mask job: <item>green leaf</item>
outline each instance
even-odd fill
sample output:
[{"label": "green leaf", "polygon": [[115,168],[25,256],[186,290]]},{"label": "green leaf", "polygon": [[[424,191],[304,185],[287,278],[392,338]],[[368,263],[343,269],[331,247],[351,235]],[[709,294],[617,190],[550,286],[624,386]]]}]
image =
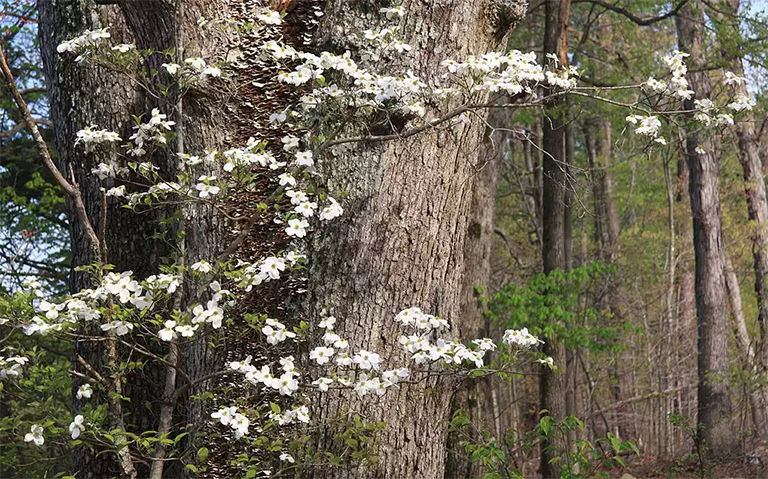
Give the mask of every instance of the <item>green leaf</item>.
[{"label": "green leaf", "polygon": [[182,439],[190,433],[186,432],[185,432],[180,434],[175,437],[173,443],[176,444]]},{"label": "green leaf", "polygon": [[195,466],[191,464],[188,464],[184,467],[187,469],[191,471],[195,474],[199,474],[199,469]]},{"label": "green leaf", "polygon": [[199,462],[203,463],[207,460],[209,456],[209,452],[208,448],[204,447],[201,447],[197,452],[197,457]]}]

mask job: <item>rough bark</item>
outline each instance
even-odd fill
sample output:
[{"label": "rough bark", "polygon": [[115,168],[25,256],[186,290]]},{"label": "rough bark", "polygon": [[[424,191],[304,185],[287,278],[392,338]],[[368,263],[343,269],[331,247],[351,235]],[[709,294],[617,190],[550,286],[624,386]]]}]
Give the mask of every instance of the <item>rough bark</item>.
[{"label": "rough bark", "polygon": [[[484,316],[481,298],[489,294],[490,280],[490,267],[494,233],[495,203],[498,170],[511,141],[511,133],[493,128],[508,128],[512,121],[510,110],[497,109],[490,112],[487,132],[481,154],[475,165],[471,211],[471,217],[464,247],[465,264],[459,328],[460,336],[465,341],[482,337],[496,337],[494,328]],[[461,409],[470,415],[475,428],[480,431],[487,431],[494,438],[501,439],[506,431],[501,429],[499,418],[498,389],[510,386],[506,381],[488,377],[475,380],[467,380],[454,396],[452,410]],[[473,464],[464,452],[460,437],[449,438],[448,448],[450,456],[446,469],[446,478],[482,477],[483,469],[480,464]],[[483,441],[483,437],[479,435],[473,439]]]},{"label": "rough bark", "polygon": [[[689,194],[691,205],[695,256],[695,283],[698,331],[698,425],[700,429],[700,439],[710,457],[723,457],[732,453],[737,443],[731,415],[732,407],[728,382],[729,358],[728,352],[729,334],[725,280],[725,255],[720,212],[719,173],[720,145],[714,133],[691,126],[687,132],[685,157],[689,172]],[[690,52],[688,81],[697,99],[711,98],[712,85],[704,66],[702,43],[702,31],[705,22],[700,2],[688,2],[676,19],[680,50]],[[685,108],[693,111],[695,99],[685,100]]]},{"label": "rough bark", "polygon": [[[557,101],[552,106],[542,123],[543,145],[543,260],[545,273],[566,268],[566,231],[567,145],[563,102]],[[544,52],[556,54],[561,65],[567,65],[567,30],[570,12],[570,0],[547,0],[545,4],[545,27]],[[559,420],[565,417],[566,374],[560,371],[543,370],[540,381],[540,409],[547,410],[549,415]],[[562,449],[562,445],[542,440],[541,451],[540,472],[543,477],[557,477],[558,466],[550,462],[558,456],[554,448]],[[543,349],[544,353],[552,357],[560,369],[566,366],[565,347],[555,338],[547,338]]]},{"label": "rough bark", "polygon": [[[347,321],[339,331],[361,348],[374,349],[402,360],[393,317],[398,310],[415,304],[460,323],[466,262],[464,248],[473,227],[470,216],[477,180],[476,148],[482,143],[484,128],[476,124],[387,145],[338,147],[324,167],[330,188],[349,190],[346,219],[326,231],[326,238],[316,245],[310,288],[311,311],[325,308]],[[226,20],[232,6],[222,1],[186,1],[178,11],[174,2],[158,0],[94,7],[89,1],[41,2],[41,35],[51,93],[52,115],[59,128],[56,139],[63,165],[72,165],[93,218],[99,218],[98,183],[88,174],[97,161],[72,146],[76,131],[92,123],[129,137],[130,114],[142,114],[156,104],[128,81],[96,68],[74,64],[55,53],[56,44],[87,29],[110,25],[114,40],[136,42],[141,48],[176,48],[184,51],[184,56],[220,57],[226,42],[219,38],[205,36],[197,26],[197,17]],[[442,477],[445,460],[446,423],[453,384],[436,385],[425,393],[406,387],[389,394],[377,407],[372,419],[386,421],[389,425],[381,440],[378,464],[365,471],[354,471],[354,477]],[[409,13],[401,22],[406,41],[415,48],[400,64],[391,63],[390,68],[408,66],[427,79],[445,58],[480,54],[498,45],[500,28],[508,28],[510,12],[524,12],[526,2],[475,2],[455,0],[439,4],[404,2]],[[110,261],[120,270],[132,269],[139,278],[154,273],[166,251],[162,244],[148,242],[156,218],[138,217],[111,204],[108,215]],[[187,153],[218,147],[232,126],[221,120],[224,107],[207,101],[207,92],[197,92],[193,101],[183,101],[183,114],[177,116]],[[343,48],[349,33],[358,33],[380,19],[377,2],[342,1],[327,5],[319,38],[320,45]],[[209,211],[185,211],[185,249],[190,260],[215,257],[221,246],[219,219]],[[87,456],[77,463],[82,477],[104,477],[119,473],[109,455]],[[205,346],[199,343],[181,355],[192,378],[202,374],[207,366]],[[340,412],[346,401],[330,396],[318,405],[318,421]],[[139,408],[156,391],[136,384],[130,391],[131,407]],[[82,235],[72,232],[75,265],[91,261],[83,252]],[[155,411],[135,411],[133,418],[143,424],[156,423]],[[146,386],[163,383],[159,373],[148,370],[142,380]],[[176,168],[167,157],[162,171],[169,174]],[[84,277],[72,283],[75,290],[85,284]],[[152,67],[161,60],[157,56],[148,62]],[[169,116],[174,103],[167,104]],[[93,350],[83,354],[98,356]],[[454,18],[468,19],[459,24]]]},{"label": "rough bark", "polygon": [[[754,227],[751,236],[755,281],[754,288],[757,296],[759,339],[755,344],[756,352],[750,358],[756,368],[755,373],[765,375],[768,367],[768,348],[765,343],[768,336],[768,203],[766,199],[766,187],[760,152],[759,136],[756,130],[757,119],[750,110],[741,114],[736,126],[736,132],[738,139],[738,155],[743,174],[748,216]],[[740,31],[739,16],[740,0],[720,0],[723,10],[715,9],[714,16],[723,24],[721,28],[730,27],[729,23],[733,23],[731,34],[736,35]],[[763,431],[768,422],[768,392],[764,389],[755,392],[753,399],[759,404],[756,408],[756,431]],[[726,48],[727,39],[721,39],[721,51],[724,62],[734,74],[744,76],[744,67],[742,58],[730,48]],[[748,96],[749,92],[746,84],[737,84],[737,94]]]},{"label": "rough bark", "polygon": [[[429,132],[420,137],[381,145],[360,145],[334,149],[323,171],[330,188],[349,191],[345,218],[323,232],[323,240],[315,246],[310,277],[310,310],[316,313],[323,308],[343,320],[338,332],[360,348],[375,350],[397,362],[406,360],[396,340],[400,330],[392,319],[399,310],[413,305],[453,320],[454,333],[459,333],[467,260],[464,246],[473,227],[470,217],[475,185],[477,149],[483,142],[484,128],[480,124],[464,125],[451,132]],[[387,422],[381,437],[377,464],[349,473],[348,477],[433,478],[444,477],[448,414],[454,385],[443,380],[424,393],[405,386],[384,396],[378,404],[370,406],[368,418]],[[404,2],[407,14],[401,21],[401,37],[414,48],[401,62],[393,62],[389,68],[407,68],[424,78],[432,78],[442,59],[477,55],[497,46],[496,35],[487,26],[484,1],[451,0],[438,3]],[[379,20],[370,2],[339,1],[328,5],[320,32],[320,43],[334,49],[345,49],[344,40]],[[357,401],[346,394],[330,394],[316,404],[315,414],[319,419],[333,417],[345,405],[357,410]],[[345,477],[342,472],[331,475]]]},{"label": "rough bark", "polygon": [[[109,27],[113,42],[135,42],[139,48],[170,49],[182,50],[189,45],[189,54],[211,58],[221,55],[219,38],[199,28],[196,21],[198,17],[216,18],[224,2],[188,1],[178,12],[174,3],[157,0],[142,3],[124,2],[117,6],[99,6],[82,0],[40,1],[40,33],[43,60],[48,83],[52,118],[56,126],[56,142],[61,171],[72,172],[81,189],[90,218],[97,225],[103,215],[100,188],[109,186],[90,173],[98,162],[114,158],[116,153],[87,154],[73,144],[77,131],[92,124],[118,132],[122,138],[129,138],[133,124],[132,115],[147,115],[152,108],[158,107],[178,123],[179,141],[185,139],[188,150],[200,152],[220,146],[226,132],[221,109],[204,94],[199,94],[194,102],[185,102],[183,114],[174,110],[175,103],[155,99],[136,86],[128,76],[103,67],[75,63],[71,57],[55,52],[59,43],[79,35],[83,30]],[[122,208],[119,201],[111,201],[106,212],[106,260],[120,271],[132,270],[138,279],[154,274],[170,251],[168,242],[151,239],[160,230],[157,221],[173,214],[174,210],[138,215]],[[160,402],[154,385],[164,383],[165,369],[151,364],[130,378],[123,393],[132,400],[125,404],[128,431],[157,430]],[[189,258],[210,258],[221,247],[220,225],[211,212],[201,208],[188,208],[183,212],[180,227],[184,234],[184,248]],[[109,454],[94,455],[82,447],[75,455],[75,466],[81,478],[111,477],[120,473],[113,456]],[[95,260],[77,221],[70,221],[73,266],[88,264]],[[197,368],[205,354],[204,342],[196,342],[183,351],[190,377],[204,374],[211,366]],[[92,344],[77,344],[76,353],[95,365],[100,364],[105,352]],[[168,178],[177,170],[175,158],[161,152],[152,159]],[[72,271],[70,284],[72,291],[91,286],[89,277]],[[145,68],[159,69],[160,55],[150,58]],[[196,422],[196,417],[186,418],[181,411],[181,423]],[[193,285],[185,286],[187,295],[191,297]]]}]

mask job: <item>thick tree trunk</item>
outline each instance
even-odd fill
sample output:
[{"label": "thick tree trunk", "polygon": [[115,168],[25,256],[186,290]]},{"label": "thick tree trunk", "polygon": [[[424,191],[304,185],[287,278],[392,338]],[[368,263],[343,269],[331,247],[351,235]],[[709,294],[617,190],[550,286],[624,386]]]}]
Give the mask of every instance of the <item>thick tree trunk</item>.
[{"label": "thick tree trunk", "polygon": [[[692,211],[695,258],[695,283],[698,329],[698,424],[700,428],[700,437],[707,454],[712,457],[723,457],[733,452],[737,444],[735,430],[732,426],[732,408],[728,382],[729,374],[729,357],[728,353],[729,335],[725,281],[725,255],[721,223],[719,185],[719,166],[720,146],[714,134],[693,127],[687,132],[685,156],[689,172],[689,193]],[[676,20],[680,49],[690,53],[688,80],[697,99],[711,98],[712,86],[704,65],[701,33],[705,22],[699,1],[687,3]],[[694,104],[692,99],[685,101],[685,109],[693,110]]]},{"label": "thick tree trunk", "polygon": [[[325,309],[343,321],[338,331],[356,347],[378,351],[394,363],[407,361],[396,339],[400,331],[393,319],[398,310],[415,305],[453,321],[455,333],[461,330],[467,261],[464,244],[479,226],[481,235],[488,235],[487,225],[473,225],[471,218],[477,162],[477,147],[483,143],[484,126],[475,124],[460,126],[452,132],[430,132],[421,137],[380,145],[358,145],[352,148],[335,148],[323,171],[331,190],[342,189],[349,192],[346,217],[325,232],[312,257],[309,290],[311,311]],[[314,408],[318,420],[335,416],[345,406],[371,413],[364,419],[387,422],[386,430],[382,432],[377,464],[349,473],[349,477],[436,478],[444,476],[448,416],[454,384],[442,380],[425,393],[405,386],[384,396],[378,404],[362,406],[349,393],[325,396]],[[430,2],[405,2],[407,14],[401,21],[401,35],[413,48],[402,64],[387,65],[395,69],[406,66],[425,79],[433,78],[441,60],[480,54],[497,46],[497,35],[488,28],[487,4],[465,0],[451,0],[437,4]],[[343,51],[347,39],[380,20],[368,2],[342,1],[327,5],[320,37],[321,43]],[[523,14],[525,2],[510,2]]]},{"label": "thick tree trunk", "polygon": [[[549,113],[542,121],[543,145],[543,260],[545,273],[567,268],[566,259],[566,223],[567,153],[566,128],[563,109],[563,102],[558,101],[553,104]],[[565,347],[555,338],[547,338],[544,348],[544,353],[552,357],[560,370],[556,372],[544,368],[540,380],[540,409],[547,410],[549,415],[559,420],[565,417],[566,374],[561,369],[566,367]],[[561,65],[567,65],[567,30],[570,12],[570,0],[547,0],[545,4],[545,27],[544,52],[555,54]],[[554,449],[562,449],[565,445],[542,440],[541,451],[540,472],[544,478],[557,477],[559,466],[550,462],[558,456]]]},{"label": "thick tree trunk", "polygon": [[[325,308],[346,321],[340,330],[357,347],[377,350],[394,359],[393,366],[405,360],[396,339],[398,330],[393,319],[398,310],[414,305],[454,320],[454,332],[476,330],[476,326],[460,326],[467,264],[465,246],[472,236],[471,210],[476,192],[477,148],[483,141],[484,127],[477,124],[460,126],[450,132],[433,132],[406,141],[383,145],[336,148],[324,168],[330,188],[348,190],[347,218],[325,232],[325,238],[316,245],[310,282],[311,312]],[[185,151],[191,153],[222,147],[223,138],[239,125],[223,121],[223,105],[209,100],[206,92],[197,92],[194,101],[183,101],[183,116],[171,111],[175,104],[158,105],[122,77],[85,65],[77,65],[55,53],[57,43],[89,29],[110,25],[114,41],[135,41],[141,48],[178,49],[187,57],[221,58],[227,41],[196,24],[201,16],[214,25],[225,25],[234,5],[220,1],[186,1],[181,9],[172,1],[121,2],[120,7],[92,6],[89,1],[41,2],[41,34],[51,93],[52,115],[59,128],[56,136],[63,164],[74,169],[93,218],[99,218],[99,183],[88,174],[98,160],[74,149],[75,132],[91,123],[119,132],[124,139],[130,137],[130,114],[145,114],[152,106],[164,106],[181,128]],[[510,20],[518,19],[527,11],[525,0],[477,2],[455,0],[439,4],[405,1],[408,14],[402,21],[403,33],[413,49],[400,64],[388,65],[394,69],[405,66],[430,79],[442,59],[477,55],[496,47]],[[443,476],[448,413],[453,384],[437,384],[425,393],[406,387],[388,393],[368,419],[389,423],[377,451],[380,462],[366,471],[348,473],[355,477],[434,478]],[[139,217],[111,205],[108,214],[110,261],[120,270],[132,269],[139,278],[154,273],[167,250],[148,241],[157,218]],[[326,46],[345,48],[344,42],[383,18],[374,2],[342,1],[327,5],[318,43]],[[185,211],[185,250],[190,261],[215,258],[222,245],[219,219],[210,211]],[[156,422],[155,411],[140,411],[148,397],[156,400],[154,386],[163,382],[158,372],[146,371],[147,376],[130,390],[135,418],[142,418],[140,426]],[[95,457],[89,455],[77,464],[82,477],[102,477],[119,473],[109,455],[101,455],[103,466],[94,466]],[[181,355],[192,378],[205,372],[207,352],[200,343]],[[318,421],[335,415],[352,401],[330,395],[317,405]],[[75,265],[89,262],[80,233],[72,233]],[[171,175],[176,167],[169,157],[160,159],[163,172]],[[492,217],[492,209],[483,212],[482,234],[488,236],[487,219]],[[72,288],[84,287],[85,280],[80,278]],[[85,355],[96,357],[99,351],[83,351]]]},{"label": "thick tree trunk", "polygon": [[[157,100],[135,85],[128,76],[84,62],[76,63],[69,56],[56,53],[57,44],[81,34],[85,30],[110,26],[111,41],[117,43],[136,43],[139,48],[184,50],[189,45],[189,56],[199,55],[210,59],[222,55],[222,35],[204,31],[197,24],[197,17],[212,19],[226,12],[217,1],[186,1],[182,11],[171,1],[126,2],[118,6],[95,6],[90,2],[75,0],[58,1],[44,0],[39,3],[42,53],[51,101],[51,117],[56,127],[56,143],[62,172],[72,171],[81,190],[92,223],[99,224],[102,213],[100,188],[109,187],[90,171],[101,161],[118,160],[114,149],[109,155],[87,154],[74,145],[77,131],[92,124],[118,132],[124,140],[130,137],[134,123],[130,115],[146,116],[154,106],[177,122],[177,152],[183,139],[188,151],[199,152],[220,147],[227,132],[221,107],[210,94],[198,94],[194,102],[183,103],[183,114],[174,110],[180,103],[170,100]],[[131,271],[140,279],[156,273],[164,257],[170,253],[173,233],[168,241],[152,239],[161,229],[158,220],[169,217],[175,212],[171,210],[139,215],[121,207],[120,201],[111,201],[107,210],[106,229],[107,262],[114,265],[117,271]],[[142,371],[131,375],[122,393],[132,400],[123,406],[128,419],[126,429],[136,432],[157,429],[161,404],[156,387],[166,381],[166,368],[150,363]],[[222,248],[221,226],[209,208],[195,207],[184,209],[179,227],[183,232],[183,246],[188,259],[210,258]],[[114,476],[121,473],[112,454],[95,455],[83,448],[75,453],[75,465],[78,477],[95,478]],[[186,348],[183,355],[189,377],[197,377],[208,372],[215,362],[200,360],[207,355],[204,340],[195,342]],[[73,267],[94,262],[89,245],[77,221],[70,219]],[[97,344],[77,344],[76,350],[86,361],[99,365],[105,353]],[[151,159],[168,179],[177,171],[176,158],[160,152]],[[73,291],[92,286],[86,274],[72,272],[71,287]],[[158,69],[164,57],[156,54],[143,67]],[[185,287],[186,296],[194,296],[194,285],[187,281]],[[199,421],[197,415],[182,417],[182,423]],[[145,476],[147,471],[140,468],[138,476]],[[168,351],[155,351],[163,356]]]}]

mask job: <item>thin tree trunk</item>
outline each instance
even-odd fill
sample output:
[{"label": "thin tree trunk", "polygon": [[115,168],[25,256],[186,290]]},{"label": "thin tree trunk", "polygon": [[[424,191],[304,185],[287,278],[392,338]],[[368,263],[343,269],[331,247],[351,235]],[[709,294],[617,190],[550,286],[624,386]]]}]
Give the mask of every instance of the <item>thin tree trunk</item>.
[{"label": "thin tree trunk", "polygon": [[[728,292],[732,323],[732,327],[738,348],[742,355],[742,361],[744,365],[744,369],[754,376],[758,374],[754,344],[748,331],[744,314],[738,279],[730,257],[726,256],[726,285]],[[762,407],[760,390],[755,390],[753,385],[748,385],[749,393],[749,404],[755,433],[760,433],[761,417],[764,413]]]},{"label": "thin tree trunk", "polygon": [[[757,122],[755,116],[751,111],[744,112],[736,125],[738,141],[739,160],[742,167],[747,205],[748,216],[754,227],[751,236],[758,314],[759,340],[754,343],[755,354],[753,358],[756,376],[764,376],[768,367],[768,348],[765,344],[768,337],[768,203],[766,199],[766,187],[760,154],[759,141],[755,126]],[[741,0],[722,0],[718,3],[724,7],[726,11],[716,10],[714,15],[720,23],[731,24],[733,34],[738,34],[741,29],[739,11]],[[768,424],[768,390],[763,388],[751,399],[758,400],[756,429],[761,435],[765,435],[765,428]],[[724,39],[721,43],[721,52],[725,62],[733,73],[740,76],[744,75],[743,59],[735,52],[725,47],[726,42]],[[749,92],[746,83],[737,83],[736,88],[739,95],[748,96]],[[728,17],[724,15],[727,11]]]},{"label": "thin tree trunk", "polygon": [[[566,222],[567,155],[566,128],[562,101],[555,101],[542,123],[543,145],[543,254],[544,273],[566,269]],[[570,12],[570,0],[547,0],[545,4],[545,27],[544,52],[555,54],[561,65],[567,65],[567,30]],[[544,369],[540,378],[540,409],[547,411],[549,415],[558,420],[564,419],[566,415],[565,397],[566,393],[566,374],[561,371],[552,371]],[[559,456],[555,449],[563,450],[565,444],[546,440],[541,442],[540,474],[546,478],[557,476],[559,467],[551,461]],[[566,367],[566,357],[564,345],[555,337],[547,338],[543,349],[544,353],[552,357],[556,365],[560,368]]]}]

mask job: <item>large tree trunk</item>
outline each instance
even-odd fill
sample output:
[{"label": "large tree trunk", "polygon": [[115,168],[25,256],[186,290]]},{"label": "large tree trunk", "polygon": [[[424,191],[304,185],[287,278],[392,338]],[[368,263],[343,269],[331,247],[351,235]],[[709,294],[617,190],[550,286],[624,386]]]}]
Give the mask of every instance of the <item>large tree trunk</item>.
[{"label": "large tree trunk", "polygon": [[[98,224],[104,212],[101,205],[101,186],[110,187],[90,172],[101,161],[116,160],[116,150],[107,155],[88,154],[74,145],[77,131],[92,124],[118,132],[123,139],[129,138],[134,124],[131,115],[144,116],[155,106],[177,122],[178,139],[170,151],[179,152],[219,148],[228,131],[224,126],[222,105],[210,94],[198,92],[195,101],[183,103],[183,112],[176,110],[182,103],[169,99],[156,99],[137,87],[128,76],[84,62],[76,64],[71,57],[57,53],[56,48],[59,43],[77,36],[85,30],[109,26],[113,43],[136,43],[139,48],[162,50],[177,49],[179,54],[189,46],[188,56],[220,57],[223,52],[222,36],[199,28],[196,20],[200,17],[214,19],[227,12],[221,8],[223,1],[186,1],[181,11],[172,1],[125,2],[118,6],[95,6],[91,3],[78,0],[54,1],[39,1],[42,54],[51,102],[51,117],[56,126],[56,141],[61,171],[72,171],[82,193],[92,223]],[[188,259],[210,258],[220,250],[222,242],[221,225],[208,207],[184,208],[181,220],[170,233],[168,240],[152,239],[163,228],[157,221],[169,217],[175,212],[169,209],[139,215],[121,207],[121,202],[110,200],[106,213],[106,261],[121,271],[131,270],[139,280],[156,273],[164,258],[176,247],[183,247]],[[133,432],[157,430],[164,398],[158,397],[158,386],[165,382],[166,369],[150,362],[144,369],[130,376],[122,392],[130,401],[123,404],[124,418],[112,420],[125,421],[126,429]],[[79,477],[89,478],[111,477],[122,473],[111,453],[98,455],[81,447],[75,455],[75,467]],[[200,359],[208,356],[205,340],[197,340],[182,352],[189,377],[198,377],[210,371],[216,362]],[[73,267],[94,262],[90,246],[77,221],[70,218]],[[104,351],[97,342],[76,344],[76,353],[92,364],[103,364]],[[178,169],[174,155],[159,152],[150,160],[160,167],[162,176],[171,179]],[[87,274],[72,272],[71,287],[73,292],[92,285]],[[181,423],[199,423],[199,408],[179,409]],[[142,67],[160,70],[165,57],[156,54]],[[195,297],[194,285],[187,281],[184,288],[186,297]],[[178,230],[183,231],[183,243],[172,244]],[[149,472],[139,467],[138,476],[146,476]],[[189,417],[183,417],[186,410],[197,412]],[[168,351],[158,349],[157,354],[165,355]]]},{"label": "large tree trunk", "polygon": [[[556,101],[542,123],[543,141],[543,261],[545,274],[560,269],[566,269],[566,224],[567,152],[566,127],[562,101]],[[540,409],[545,410],[554,418],[561,420],[566,416],[565,396],[566,392],[566,374],[562,370],[566,365],[565,347],[555,337],[545,339],[544,353],[552,357],[560,370],[556,372],[544,368],[540,380]],[[567,65],[567,30],[570,11],[570,0],[547,0],[545,4],[545,27],[544,52],[556,54],[561,65]],[[559,466],[550,462],[558,456],[553,448],[562,449],[564,445],[542,440],[540,468],[541,475],[546,478],[557,477]]]},{"label": "large tree trunk", "polygon": [[[713,457],[725,456],[733,452],[737,444],[735,430],[732,426],[732,408],[728,382],[729,376],[729,334],[725,280],[725,255],[721,222],[719,187],[719,168],[720,146],[715,134],[693,127],[687,132],[685,156],[689,172],[689,193],[692,211],[695,258],[695,283],[698,329],[698,424],[700,428],[700,437],[707,454]],[[687,3],[676,20],[680,49],[690,53],[688,80],[697,99],[711,98],[712,85],[704,66],[701,35],[705,22],[699,1]],[[694,110],[694,99],[685,100],[685,109]]]},{"label": "large tree trunk", "polygon": [[[460,337],[465,340],[483,337],[499,338],[496,329],[484,315],[483,298],[489,294],[491,257],[494,235],[495,206],[497,178],[500,165],[509,149],[512,136],[507,130],[512,121],[511,110],[495,109],[490,112],[485,142],[475,166],[470,222],[464,246],[465,265],[459,329]],[[476,379],[467,379],[454,397],[452,410],[461,409],[470,416],[475,430],[486,431],[499,441],[506,432],[500,427],[499,390],[510,386],[506,380],[491,377]],[[449,461],[446,468],[446,478],[459,478],[482,477],[484,471],[481,464],[473,463],[464,451],[459,438],[449,438]],[[484,441],[483,436],[477,435],[473,440]]]},{"label": "large tree trunk", "polygon": [[[324,170],[330,189],[349,191],[346,219],[326,230],[315,248],[309,286],[310,313],[325,309],[346,320],[339,330],[357,347],[377,350],[397,364],[405,359],[396,340],[398,329],[393,319],[398,310],[414,305],[453,320],[455,333],[477,330],[474,325],[460,326],[467,264],[465,245],[472,236],[471,210],[476,192],[477,148],[483,141],[484,127],[478,123],[390,144],[335,148]],[[170,1],[121,2],[119,7],[93,6],[88,1],[41,2],[41,30],[47,74],[50,80],[52,115],[59,128],[56,136],[63,164],[74,169],[93,218],[99,218],[99,183],[88,174],[98,159],[74,149],[75,132],[91,123],[119,132],[124,139],[130,136],[130,114],[143,114],[156,105],[161,107],[180,124],[185,151],[192,153],[220,147],[228,133],[242,139],[238,122],[223,122],[224,105],[207,98],[217,90],[196,93],[195,101],[183,101],[183,113],[172,111],[176,103],[158,104],[120,77],[86,65],[77,65],[55,53],[56,44],[85,30],[110,25],[114,40],[134,41],[142,48],[183,50],[183,57],[221,58],[228,42],[196,23],[203,16],[213,25],[225,25],[239,2],[194,0],[179,5]],[[368,419],[387,422],[378,450],[379,464],[350,474],[355,477],[436,478],[443,475],[449,406],[454,384],[437,384],[425,393],[405,386],[386,395]],[[454,0],[440,3],[404,2],[408,13],[401,22],[404,39],[414,47],[401,63],[390,68],[410,67],[423,78],[430,78],[442,59],[481,54],[496,46],[510,25],[499,25],[499,7],[507,20],[523,17],[528,3],[523,0],[478,2]],[[138,217],[114,205],[108,211],[109,259],[120,270],[133,270],[139,278],[155,272],[166,248],[149,242],[157,217]],[[376,2],[341,1],[327,4],[318,43],[329,48],[347,48],[344,42],[382,19]],[[219,221],[212,211],[194,210],[184,212],[185,248],[189,261],[215,258],[222,246]],[[142,424],[155,423],[156,411],[142,411],[147,397],[159,402],[154,387],[163,380],[149,370],[143,382],[130,389],[132,416]],[[87,456],[77,464],[82,477],[101,477],[120,473],[109,455]],[[317,421],[332,417],[352,402],[348,397],[328,396],[316,405]],[[193,378],[205,373],[205,343],[193,345],[184,357]],[[84,242],[76,230],[73,235],[75,265],[90,262]],[[170,156],[158,159],[164,173],[170,175],[176,168]],[[83,351],[83,355],[96,358],[98,350]],[[84,278],[72,285],[76,290],[85,284]]]},{"label": "large tree trunk", "polygon": [[[472,205],[476,197],[476,185],[486,188],[478,177],[477,148],[482,144],[485,128],[479,124],[466,124],[451,132],[429,132],[419,137],[387,144],[337,148],[329,156],[324,173],[331,190],[343,189],[349,192],[346,217],[325,231],[313,254],[309,288],[309,309],[316,313],[323,308],[343,321],[338,332],[358,347],[377,351],[395,363],[407,361],[397,341],[399,329],[393,318],[398,311],[411,305],[453,320],[454,333],[479,331],[476,324],[463,324],[462,312],[467,298],[466,279],[468,261],[485,261],[479,258],[468,259],[465,245],[479,234],[481,242],[488,238],[492,209],[486,204],[480,220],[473,221]],[[365,419],[387,422],[386,430],[382,431],[377,464],[348,473],[348,477],[435,478],[445,475],[447,424],[454,384],[443,380],[424,392],[405,386],[384,396],[378,404],[358,407],[358,400],[347,393],[326,395],[315,407],[317,419],[334,417],[344,406],[369,413]],[[489,27],[489,2],[454,0],[439,3],[405,2],[407,14],[401,21],[401,37],[414,48],[401,64],[387,65],[393,68],[409,68],[426,80],[433,76],[442,59],[481,54],[498,46],[499,34]],[[369,2],[341,1],[328,4],[320,31],[320,43],[343,51],[347,37],[361,32],[380,17],[371,17]],[[527,1],[506,2],[522,18]],[[494,195],[478,193],[485,203]]]}]

